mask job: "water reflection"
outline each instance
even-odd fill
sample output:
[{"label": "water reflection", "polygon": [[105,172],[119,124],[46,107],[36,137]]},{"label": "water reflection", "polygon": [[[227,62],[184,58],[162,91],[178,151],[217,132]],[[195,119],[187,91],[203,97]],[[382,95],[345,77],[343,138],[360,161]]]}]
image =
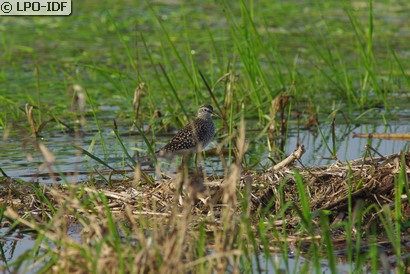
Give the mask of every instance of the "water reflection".
[{"label": "water reflection", "polygon": [[[45,261],[34,262],[30,260],[23,260],[21,265],[17,264],[9,265],[11,262],[16,263],[18,259],[29,255],[27,253],[31,252],[36,245],[37,239],[37,234],[19,230],[15,228],[11,234],[7,233],[9,228],[5,228],[0,228],[0,249],[1,254],[0,261],[0,272],[5,273],[37,273],[43,265]],[[81,227],[77,225],[68,226],[67,235],[77,241],[81,241],[80,234]],[[51,246],[55,246],[55,244],[50,244]],[[42,252],[40,247],[40,251],[35,252]],[[14,268],[18,267],[17,270]]]},{"label": "water reflection", "polygon": [[[388,155],[409,149],[409,141],[353,138],[351,133],[410,133],[410,125],[360,125],[356,126],[348,125],[340,125],[335,128],[336,137],[334,145],[332,141],[332,131],[330,125],[320,125],[321,133],[313,134],[307,130],[299,131],[295,129],[290,130],[284,144],[285,155],[289,155],[299,144],[304,144],[306,151],[302,158],[302,163],[306,166],[320,166],[334,162],[332,155],[334,147],[338,161],[345,161],[357,159],[366,155],[366,146],[369,145],[383,155]],[[58,134],[54,132],[45,138],[43,142],[56,157],[56,163],[51,169],[57,173],[64,173],[63,176],[57,176],[57,180],[69,182],[77,182],[89,179],[89,172],[104,170],[108,168],[89,157],[80,153],[73,146],[80,146],[103,160],[109,165],[118,170],[133,170],[118,141],[112,131],[108,130],[102,134],[104,138],[104,146],[99,139],[99,135],[93,131],[83,134],[79,137],[65,134]],[[0,166],[7,175],[13,178],[18,178],[29,181],[39,181],[49,183],[54,181],[46,174],[48,170],[37,170],[43,161],[38,152],[28,146],[22,151],[22,139],[14,138],[0,143],[0,149],[2,156],[0,160]],[[279,152],[269,152],[266,138],[255,139],[259,135],[259,130],[248,130],[246,138],[249,143],[249,148],[246,154],[246,163],[249,168],[261,170],[270,167],[273,163],[269,158],[279,158]],[[123,134],[121,138],[130,155],[136,152],[143,156],[149,153],[142,137],[136,134]],[[224,175],[220,156],[209,156],[204,159],[204,164],[208,174]],[[175,172],[176,165],[174,160],[162,166],[165,171]],[[169,136],[157,136],[156,142],[158,146],[168,141]],[[216,136],[216,141],[210,144],[208,149],[215,148],[222,140]],[[152,163],[148,159],[142,167],[148,169],[152,168]],[[370,151],[371,155],[377,157],[377,153]],[[128,132],[123,127],[122,132]],[[252,124],[251,120],[248,124]]]},{"label": "water reflection", "polygon": [[[316,269],[313,262],[307,259],[302,256],[294,256],[294,254],[289,254],[288,256],[284,256],[281,254],[273,254],[267,257],[263,254],[259,254],[256,259],[254,256],[252,262],[252,267],[253,273],[268,273],[272,274],[281,273],[312,273],[333,274],[332,270],[327,259],[320,259],[320,268]],[[350,264],[343,262],[338,262],[335,267],[336,269],[336,273],[342,274],[345,273],[352,273],[355,271],[360,271],[360,273],[384,273],[388,274],[395,272],[391,269],[386,269],[382,271],[375,272],[369,267],[364,266],[358,270],[354,264]]]}]

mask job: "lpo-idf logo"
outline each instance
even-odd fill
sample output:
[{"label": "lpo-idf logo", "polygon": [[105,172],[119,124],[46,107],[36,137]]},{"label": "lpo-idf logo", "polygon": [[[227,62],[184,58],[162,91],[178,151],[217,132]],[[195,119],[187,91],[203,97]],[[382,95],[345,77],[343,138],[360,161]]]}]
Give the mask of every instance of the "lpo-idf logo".
[{"label": "lpo-idf logo", "polygon": [[11,15],[15,16],[26,15],[39,15],[66,16],[71,14],[72,9],[71,2],[73,0],[31,0],[33,1],[25,0],[0,0],[0,16]]}]

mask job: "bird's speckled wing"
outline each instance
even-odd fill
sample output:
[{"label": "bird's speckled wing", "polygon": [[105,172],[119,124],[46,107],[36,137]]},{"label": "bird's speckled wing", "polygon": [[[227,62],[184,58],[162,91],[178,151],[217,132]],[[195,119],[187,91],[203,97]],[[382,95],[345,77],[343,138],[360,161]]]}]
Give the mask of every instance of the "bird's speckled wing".
[{"label": "bird's speckled wing", "polygon": [[194,135],[193,137],[193,132],[192,125],[188,124],[179,131],[171,140],[168,144],[163,147],[160,151],[164,151],[166,153],[174,153],[179,151],[190,150],[195,149],[198,144],[198,140]]}]

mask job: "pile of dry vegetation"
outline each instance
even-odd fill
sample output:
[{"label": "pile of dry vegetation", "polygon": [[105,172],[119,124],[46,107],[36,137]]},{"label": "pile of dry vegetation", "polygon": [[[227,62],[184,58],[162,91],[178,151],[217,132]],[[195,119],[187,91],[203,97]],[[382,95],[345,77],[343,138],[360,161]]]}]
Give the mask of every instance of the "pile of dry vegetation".
[{"label": "pile of dry vegetation", "polygon": [[[174,205],[183,206],[184,200],[188,200],[193,203],[194,207],[193,211],[198,214],[208,214],[210,210],[214,211],[219,207],[224,207],[224,200],[225,192],[236,192],[234,196],[241,197],[248,196],[250,204],[249,209],[253,213],[262,210],[275,214],[280,210],[284,202],[292,201],[297,205],[300,199],[296,183],[295,174],[302,178],[309,201],[311,211],[328,210],[335,217],[347,212],[349,199],[349,194],[354,203],[361,200],[365,205],[375,203],[380,206],[387,205],[394,206],[395,182],[400,172],[404,170],[409,181],[410,171],[410,152],[375,158],[359,159],[345,163],[337,162],[327,166],[319,167],[296,167],[292,164],[299,159],[303,153],[302,145],[282,162],[263,172],[241,172],[240,167],[231,171],[228,178],[208,178],[204,180],[202,174],[191,174],[186,176],[183,191],[178,188],[182,180],[180,175],[173,179],[161,179],[156,185],[137,183],[131,178],[129,180],[113,181],[111,185],[82,183],[83,191],[92,193],[97,192],[105,194],[113,212],[119,212],[127,206],[132,208],[134,214],[165,216],[169,215]],[[0,200],[21,214],[45,209],[43,202],[37,192],[41,192],[56,209],[61,203],[61,195],[68,195],[75,186],[31,184],[3,177],[0,187]],[[407,196],[402,194],[404,216],[410,217],[410,210]],[[289,214],[288,224],[292,223],[293,215]],[[241,211],[241,206],[237,204],[234,211]]]}]

